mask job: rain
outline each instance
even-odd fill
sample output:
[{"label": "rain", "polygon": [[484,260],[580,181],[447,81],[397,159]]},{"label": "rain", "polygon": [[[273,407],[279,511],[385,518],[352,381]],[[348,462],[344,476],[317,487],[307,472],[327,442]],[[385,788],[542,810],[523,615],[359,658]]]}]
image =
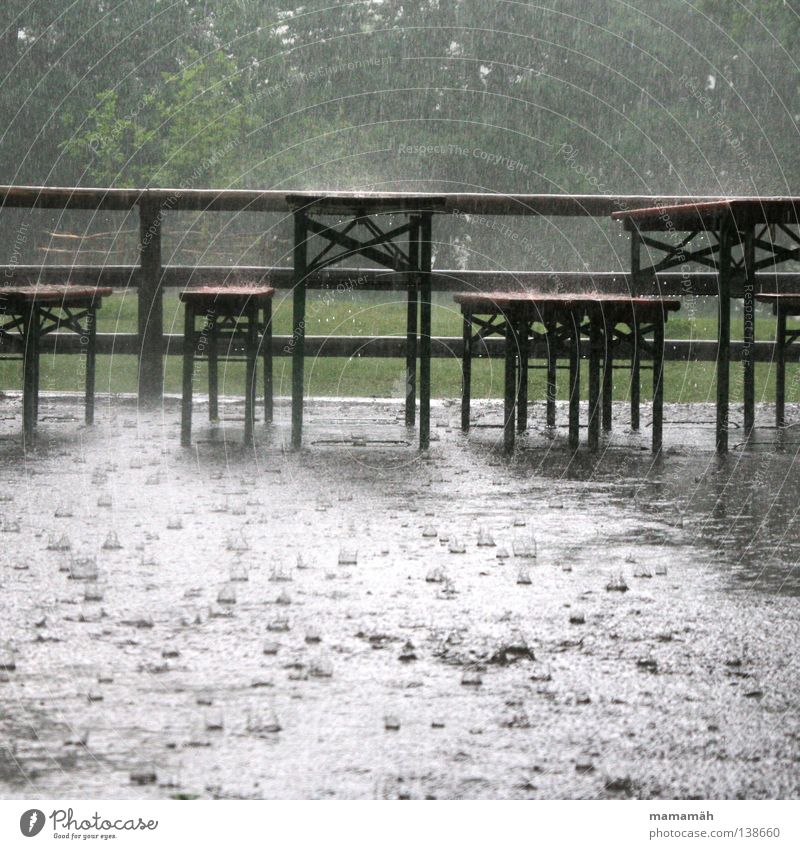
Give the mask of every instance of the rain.
[{"label": "rain", "polygon": [[[42,343],[35,441],[24,429],[22,349],[0,330],[0,796],[4,799],[785,799],[800,796],[799,625],[800,372],[795,348],[786,357],[785,420],[778,423],[773,306],[755,301],[754,426],[747,428],[742,296],[734,294],[728,452],[716,451],[718,298],[702,251],[683,291],[677,270],[664,291],[681,302],[666,324],[663,442],[653,450],[652,362],[642,360],[641,427],[632,423],[632,368],[626,356],[614,361],[612,400],[596,448],[590,448],[586,361],[573,445],[567,358],[559,356],[551,401],[546,356],[531,350],[527,409],[509,452],[501,339],[476,341],[465,427],[460,290],[527,290],[534,279],[565,296],[575,274],[629,297],[633,229],[610,217],[626,198],[789,197],[800,194],[796,52],[800,18],[790,2],[551,0],[542,4],[377,0],[356,3],[136,2],[6,0],[0,12],[1,321],[7,318],[3,287],[111,285],[98,312],[94,421],[86,418],[87,328]],[[392,245],[394,268],[342,240],[343,268],[308,289],[300,328],[294,310],[294,192],[310,204],[333,193],[443,196],[427,246],[434,277],[429,435],[422,436],[424,377],[408,376],[405,271],[418,272],[423,243],[379,241],[406,221],[403,208],[379,216],[325,207],[308,235],[310,259],[327,256],[326,232]],[[200,345],[187,380],[194,391],[190,440],[182,445],[185,311],[181,288],[270,286],[270,378],[259,346],[253,412],[245,399],[247,348],[221,345],[216,377]],[[568,196],[582,211],[493,213],[459,206],[463,197],[524,197]],[[757,250],[774,249],[788,292],[800,292],[800,258],[790,221],[759,232]],[[100,204],[50,199],[16,202],[13,190],[27,186],[110,192]],[[304,343],[302,444],[298,444],[293,359]],[[196,192],[249,192],[237,208]]]}]

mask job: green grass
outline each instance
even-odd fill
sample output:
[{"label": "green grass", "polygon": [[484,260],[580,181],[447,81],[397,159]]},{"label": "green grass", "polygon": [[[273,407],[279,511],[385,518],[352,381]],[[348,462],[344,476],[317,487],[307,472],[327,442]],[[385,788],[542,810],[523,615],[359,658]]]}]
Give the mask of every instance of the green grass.
[{"label": "green grass", "polygon": [[[405,305],[402,295],[387,293],[338,294],[325,301],[319,293],[311,293],[307,302],[307,335],[404,335]],[[306,389],[309,395],[326,396],[401,397],[404,393],[404,361],[397,359],[357,358],[321,358],[307,361],[305,373]],[[670,362],[666,366],[665,398],[671,402],[714,401],[714,364]],[[666,337],[676,339],[714,339],[716,335],[716,302],[710,299],[687,300],[680,314],[669,319]],[[97,392],[136,392],[137,366],[134,356],[100,356],[97,367]],[[44,355],[41,365],[42,390],[80,391],[83,381],[81,357]],[[98,315],[98,332],[135,333],[137,306],[133,290],[107,299]],[[474,360],[473,373],[473,397],[499,397],[503,394],[502,360]],[[460,361],[436,358],[432,364],[432,386],[434,397],[455,398],[460,396]],[[433,310],[433,335],[461,337],[461,315],[448,295],[439,295]],[[220,364],[220,390],[223,395],[242,395],[243,369],[242,363]],[[164,298],[164,328],[167,333],[182,333],[182,307],[173,291]],[[274,323],[277,335],[291,334],[291,297],[282,291],[276,296]],[[766,363],[756,366],[756,397],[765,401],[774,400],[774,370]],[[21,384],[19,361],[0,361],[0,388],[17,389]],[[290,394],[290,360],[282,356],[275,361],[276,394]],[[180,357],[166,357],[165,374],[166,392],[180,392]],[[757,337],[762,340],[774,339],[775,319],[765,310],[759,310],[756,323]],[[800,373],[795,365],[787,368],[787,401],[800,401]],[[544,371],[537,368],[531,372],[530,398],[544,398]],[[623,400],[629,396],[629,372],[621,369],[616,373],[615,399]],[[732,400],[742,400],[741,368],[735,362],[732,366]],[[202,392],[206,377],[204,364],[198,363],[196,390]],[[650,371],[642,371],[642,398],[649,398]],[[566,399],[566,372],[559,371],[559,398]],[[733,316],[734,331],[741,329],[741,318]]]}]

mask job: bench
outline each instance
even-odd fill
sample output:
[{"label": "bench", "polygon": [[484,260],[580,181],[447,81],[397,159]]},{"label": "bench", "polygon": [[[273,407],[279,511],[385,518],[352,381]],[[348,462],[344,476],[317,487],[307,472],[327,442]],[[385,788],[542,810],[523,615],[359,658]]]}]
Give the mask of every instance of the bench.
[{"label": "bench", "polygon": [[532,293],[482,293],[472,292],[453,295],[462,310],[464,342],[463,349],[462,430],[469,430],[471,364],[475,343],[497,333],[505,338],[504,446],[507,451],[513,450],[516,429],[521,432],[527,428],[528,383],[527,376],[531,351],[544,350],[547,363],[547,426],[555,426],[555,399],[557,359],[569,358],[569,445],[575,449],[579,444],[580,364],[581,335],[589,336],[589,447],[594,450],[599,445],[601,362],[603,371],[602,414],[605,428],[610,431],[614,354],[626,346],[631,356],[632,387],[631,400],[631,424],[639,429],[639,378],[642,354],[649,354],[653,359],[654,387],[652,446],[654,452],[660,451],[662,442],[664,328],[668,313],[680,309],[680,301],[672,299],[638,298],[596,294],[560,295]]},{"label": "bench", "polygon": [[83,286],[46,285],[44,286],[0,287],[0,337],[12,338],[16,336],[21,345],[23,366],[23,435],[25,443],[33,443],[39,410],[40,343],[44,336],[64,330],[77,334],[86,357],[85,378],[85,421],[88,426],[94,422],[94,403],[96,348],[96,311],[101,306],[102,298],[112,295],[112,288]]},{"label": "bench", "polygon": [[[185,314],[183,353],[181,440],[183,446],[188,447],[191,442],[194,364],[196,359],[204,358],[208,361],[209,417],[212,422],[218,418],[218,364],[221,342],[228,343],[223,355],[226,360],[241,359],[236,348],[242,347],[246,364],[244,442],[252,444],[254,431],[256,364],[259,350],[263,358],[264,370],[264,418],[267,423],[272,422],[273,408],[272,336],[272,299],[275,291],[271,286],[208,286],[182,290],[179,297],[184,304]],[[202,319],[202,326],[197,327],[197,318]]]}]

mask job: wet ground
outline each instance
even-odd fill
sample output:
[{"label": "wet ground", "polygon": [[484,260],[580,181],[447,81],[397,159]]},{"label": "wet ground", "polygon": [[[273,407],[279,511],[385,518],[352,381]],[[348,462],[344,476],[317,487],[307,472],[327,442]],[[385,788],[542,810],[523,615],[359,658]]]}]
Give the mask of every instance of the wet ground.
[{"label": "wet ground", "polygon": [[225,425],[205,425],[198,405],[195,449],[179,448],[177,403],[148,413],[123,400],[100,402],[96,427],[85,429],[75,399],[44,399],[39,447],[22,453],[18,398],[0,401],[0,796],[7,797],[583,798],[626,797],[783,798],[800,796],[799,625],[800,479],[797,469],[800,427],[778,438],[764,409],[751,447],[720,459],[713,452],[713,408],[668,406],[664,457],[655,462],[648,450],[649,431],[627,433],[621,404],[612,436],[598,455],[567,450],[564,429],[552,434],[535,425],[511,461],[501,455],[498,404],[478,403],[469,439],[459,433],[457,403],[435,406],[432,449],[422,456],[393,402],[313,402],[302,453],[287,452],[288,407],[280,405],[274,427],[259,426],[255,451],[241,447],[242,406],[224,404]]}]

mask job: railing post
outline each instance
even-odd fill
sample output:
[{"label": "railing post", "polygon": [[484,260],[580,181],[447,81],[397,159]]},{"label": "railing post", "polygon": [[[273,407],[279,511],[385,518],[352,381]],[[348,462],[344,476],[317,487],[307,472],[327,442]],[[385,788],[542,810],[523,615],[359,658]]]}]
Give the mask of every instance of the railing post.
[{"label": "railing post", "polygon": [[731,317],[730,312],[731,296],[730,292],[731,264],[731,251],[734,234],[731,221],[726,218],[720,224],[718,268],[719,289],[718,304],[719,312],[718,331],[717,379],[716,443],[717,453],[728,453],[729,412],[730,342]]},{"label": "railing post", "polygon": [[145,197],[139,203],[140,240],[139,244],[140,266],[138,297],[138,341],[139,353],[138,394],[139,404],[161,404],[163,392],[163,357],[164,345],[163,322],[161,243],[162,210],[158,201]]},{"label": "railing post", "polygon": [[291,442],[292,448],[296,450],[301,448],[302,438],[304,391],[305,322],[308,250],[308,230],[307,213],[305,209],[296,209],[294,213],[294,240],[293,257],[294,271],[292,339],[290,343],[292,356],[292,423]]}]

